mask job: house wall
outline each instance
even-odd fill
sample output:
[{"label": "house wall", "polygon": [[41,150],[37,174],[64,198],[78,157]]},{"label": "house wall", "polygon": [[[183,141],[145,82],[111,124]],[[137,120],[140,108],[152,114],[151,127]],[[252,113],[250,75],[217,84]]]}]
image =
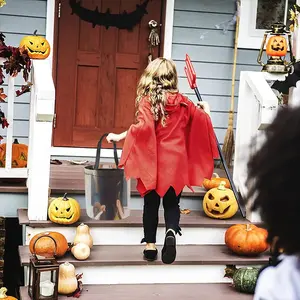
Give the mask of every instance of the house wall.
[{"label": "house wall", "polygon": [[[185,53],[189,54],[194,64],[198,78],[198,85],[204,100],[210,103],[212,113],[212,119],[215,130],[221,144],[223,143],[228,121],[228,111],[230,104],[233,52],[235,27],[231,26],[225,35],[221,29],[217,29],[214,25],[231,20],[235,10],[235,0],[212,1],[208,0],[175,0],[174,30],[173,37],[172,57],[175,61],[179,71],[179,85],[182,92],[192,99],[196,101],[193,91],[189,88],[184,71],[184,63]],[[30,35],[36,30],[43,36],[46,31],[46,12],[47,0],[9,0],[5,6],[0,9],[0,31],[6,35],[6,44],[14,46],[18,46],[21,39],[24,35]],[[14,135],[21,142],[28,142],[29,106],[30,94],[26,94],[16,99],[15,112]],[[238,55],[235,95],[238,96],[239,74],[241,70],[259,70],[256,61],[258,51],[240,49]],[[23,78],[19,75],[16,81],[19,88],[23,82]],[[1,108],[5,113],[7,104],[1,104]],[[0,134],[5,135],[5,130],[0,129]],[[237,96],[234,103],[237,108]]]},{"label": "house wall", "polygon": [[[190,56],[195,68],[198,86],[203,99],[209,103],[211,110],[211,117],[219,142],[223,144],[228,122],[228,111],[230,106],[232,68],[234,44],[235,26],[231,26],[225,35],[222,30],[215,27],[217,25],[231,20],[235,12],[235,0],[175,0],[175,8],[173,37],[172,56],[177,65],[179,76],[179,84],[180,90],[192,100],[197,101],[193,91],[189,87],[184,70],[184,61],[186,53]],[[256,71],[261,69],[256,63],[258,50],[239,49],[238,52],[236,77],[235,86],[235,112],[237,107],[240,71]]]},{"label": "house wall", "polygon": [[[215,25],[231,19],[235,10],[235,0],[175,0],[174,31],[173,39],[172,56],[178,68],[180,90],[195,102],[196,98],[188,85],[184,72],[184,63],[185,53],[189,54],[194,64],[198,78],[198,85],[204,100],[210,103],[212,114],[212,121],[221,144],[223,142],[228,120],[228,111],[230,103],[232,62],[233,61],[234,27],[231,27],[227,34],[223,34],[222,30],[216,29]],[[6,36],[7,45],[17,46],[24,35],[32,34],[36,28],[39,34],[45,35],[46,25],[46,0],[8,0],[6,6],[0,8],[0,32],[3,31]],[[28,132],[29,106],[30,94],[26,94],[16,99],[15,112],[15,122],[14,135],[22,142],[27,142]],[[1,203],[0,210],[0,215],[15,216],[17,208],[27,206],[27,194],[0,194]],[[260,70],[256,63],[257,50],[239,50],[237,67],[235,95],[238,96],[239,74],[241,70]],[[22,85],[22,78],[17,78],[18,85]],[[0,104],[1,108],[5,111],[7,104]],[[237,97],[235,97],[235,109],[237,106]],[[79,196],[80,202],[84,200]],[[204,33],[204,39],[200,38]],[[4,134],[1,128],[0,134]]]},{"label": "house wall", "polygon": [[[0,8],[0,32],[3,32],[6,37],[5,41],[7,45],[18,46],[22,38],[27,35],[32,35],[36,29],[39,35],[45,36],[46,30],[46,12],[47,0],[8,0],[6,5]],[[20,143],[28,143],[29,121],[29,112],[30,92],[15,99],[14,116],[14,137],[18,139]],[[24,83],[22,76],[18,76],[16,79],[16,90]],[[7,104],[1,103],[0,107],[6,114]],[[0,129],[0,135],[5,136],[5,130]],[[7,92],[7,81],[5,81],[4,88]]]}]

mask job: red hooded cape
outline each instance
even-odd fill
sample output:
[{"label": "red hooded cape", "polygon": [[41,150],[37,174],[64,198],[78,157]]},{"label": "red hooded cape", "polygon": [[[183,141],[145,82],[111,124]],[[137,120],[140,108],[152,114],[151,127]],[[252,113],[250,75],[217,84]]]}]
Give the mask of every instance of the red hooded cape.
[{"label": "red hooded cape", "polygon": [[196,107],[193,102],[189,100],[179,93],[175,94],[168,94],[168,103],[166,106],[168,116],[165,128],[161,125],[160,121],[155,122],[151,111],[150,103],[147,98],[143,98],[140,103],[137,124],[131,126],[128,131],[125,141],[119,167],[124,167],[125,174],[126,178],[137,178],[137,188],[142,197],[151,190],[155,190],[162,198],[171,186],[175,189],[177,195],[183,190],[184,186],[202,186],[203,178],[211,178],[214,167],[214,158],[219,158],[215,135],[210,118],[203,110]]}]

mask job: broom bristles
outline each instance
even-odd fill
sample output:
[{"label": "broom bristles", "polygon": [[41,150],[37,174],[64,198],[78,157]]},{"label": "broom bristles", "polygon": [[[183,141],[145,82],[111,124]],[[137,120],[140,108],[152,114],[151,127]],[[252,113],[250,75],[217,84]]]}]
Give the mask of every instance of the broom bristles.
[{"label": "broom bristles", "polygon": [[231,167],[233,158],[235,144],[234,141],[234,135],[233,126],[228,126],[226,133],[222,150],[225,160],[226,163],[229,168]]}]

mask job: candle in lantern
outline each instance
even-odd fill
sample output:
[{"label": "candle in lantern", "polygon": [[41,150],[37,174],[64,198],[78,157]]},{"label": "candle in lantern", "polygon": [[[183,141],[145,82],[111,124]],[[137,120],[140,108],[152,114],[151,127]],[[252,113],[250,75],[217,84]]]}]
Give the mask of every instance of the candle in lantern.
[{"label": "candle in lantern", "polygon": [[40,295],[46,297],[52,296],[54,292],[54,283],[50,282],[52,281],[47,280],[40,283]]}]

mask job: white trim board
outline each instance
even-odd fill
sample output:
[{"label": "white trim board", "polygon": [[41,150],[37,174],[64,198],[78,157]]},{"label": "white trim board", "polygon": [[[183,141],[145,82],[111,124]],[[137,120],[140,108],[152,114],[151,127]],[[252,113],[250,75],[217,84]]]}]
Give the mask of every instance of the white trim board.
[{"label": "white trim board", "polygon": [[[257,10],[258,0],[241,0],[240,13],[240,25],[238,41],[238,48],[251,49],[260,49],[263,39],[264,34],[266,29],[256,29],[256,22]],[[285,9],[286,13],[286,18],[288,18],[288,14],[287,9],[288,8],[287,1],[289,0],[286,0],[286,5]]]},{"label": "white trim board", "polygon": [[[166,0],[166,6],[165,25],[163,50],[164,48],[163,56],[169,59],[171,58],[172,52],[173,29],[175,0]],[[51,155],[62,156],[85,157],[95,157],[96,153],[96,148],[83,148],[61,147],[51,147]],[[49,42],[51,49],[53,49],[54,39],[55,8],[57,0],[47,0],[47,9],[46,32],[46,38]],[[100,156],[111,158],[113,157],[113,151],[109,149],[103,149]],[[53,64],[53,52],[51,51],[49,58],[51,69]],[[118,153],[121,154],[120,150]]]}]

